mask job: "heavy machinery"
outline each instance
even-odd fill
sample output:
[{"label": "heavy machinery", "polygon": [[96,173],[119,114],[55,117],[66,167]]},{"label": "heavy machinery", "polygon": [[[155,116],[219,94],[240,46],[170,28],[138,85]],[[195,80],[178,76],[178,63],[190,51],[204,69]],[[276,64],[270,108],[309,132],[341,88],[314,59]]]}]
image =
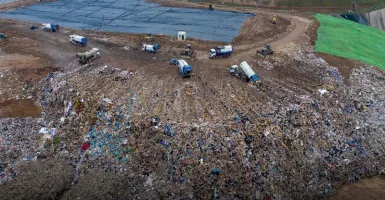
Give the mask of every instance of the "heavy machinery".
[{"label": "heavy machinery", "polygon": [[194,53],[190,44],[187,44],[186,49],[180,53],[182,54],[180,55],[190,57],[194,54],[192,53]]},{"label": "heavy machinery", "polygon": [[211,11],[215,9],[214,8],[213,4],[209,4],[209,8],[207,8]]},{"label": "heavy machinery", "polygon": [[96,58],[100,57],[100,50],[97,48],[92,48],[92,49],[83,53],[78,53],[75,55],[79,58],[79,62],[82,64],[85,64],[92,60],[96,59]]},{"label": "heavy machinery", "polygon": [[70,42],[79,46],[83,46],[82,47],[86,46],[87,42],[88,42],[87,38],[82,36],[76,35],[71,35],[70,34],[69,39]]},{"label": "heavy machinery", "polygon": [[257,74],[253,71],[246,61],[244,61],[240,63],[240,67],[239,67],[236,65],[231,66],[229,70],[230,74],[231,74],[234,76],[247,82],[251,81],[254,82],[259,82],[259,78]]},{"label": "heavy machinery", "polygon": [[42,29],[45,31],[51,32],[55,32],[59,30],[60,26],[59,28],[59,25],[47,23],[43,23],[42,25]]},{"label": "heavy machinery", "polygon": [[144,44],[143,43],[142,50],[148,53],[153,53],[155,54],[160,48],[161,47],[157,44],[152,45]]},{"label": "heavy machinery", "polygon": [[174,58],[171,58],[170,60],[170,64],[173,65],[178,65],[178,59]]},{"label": "heavy machinery", "polygon": [[154,42],[155,39],[151,33],[148,33],[145,37],[145,41],[152,42]]},{"label": "heavy machinery", "polygon": [[277,22],[277,18],[276,15],[273,15],[272,22],[274,24],[278,23]]},{"label": "heavy machinery", "polygon": [[7,41],[7,35],[3,34],[5,33],[0,33],[0,44],[1,44]]},{"label": "heavy machinery", "polygon": [[178,60],[177,64],[179,69],[179,71],[183,78],[184,77],[188,77],[192,75],[192,66],[191,66],[184,60]]},{"label": "heavy machinery", "polygon": [[226,45],[228,46],[217,46],[216,49],[211,49],[209,52],[209,57],[213,59],[215,59],[217,57],[226,57],[231,56],[231,55],[233,51],[233,49],[231,45]]},{"label": "heavy machinery", "polygon": [[270,44],[268,44],[264,46],[266,47],[260,50],[257,50],[257,54],[258,54],[265,57],[268,55],[272,55],[274,53],[272,49]]}]

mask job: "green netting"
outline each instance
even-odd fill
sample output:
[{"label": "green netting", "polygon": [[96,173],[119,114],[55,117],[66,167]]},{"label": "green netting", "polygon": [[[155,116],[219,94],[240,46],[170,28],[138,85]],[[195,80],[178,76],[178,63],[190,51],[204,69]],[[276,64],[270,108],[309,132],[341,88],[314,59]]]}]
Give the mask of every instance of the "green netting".
[{"label": "green netting", "polygon": [[378,67],[385,70],[385,32],[374,28],[350,21],[326,15],[316,14],[315,17],[320,22],[320,26],[317,31],[318,37],[315,47],[315,52],[322,52],[346,58],[362,61]]}]

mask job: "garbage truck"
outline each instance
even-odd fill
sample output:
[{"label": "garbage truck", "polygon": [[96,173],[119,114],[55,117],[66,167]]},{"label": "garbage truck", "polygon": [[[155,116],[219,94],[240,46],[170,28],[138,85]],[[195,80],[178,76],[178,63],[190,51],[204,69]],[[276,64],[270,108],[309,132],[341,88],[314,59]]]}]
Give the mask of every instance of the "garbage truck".
[{"label": "garbage truck", "polygon": [[226,46],[217,46],[216,49],[211,49],[209,52],[209,57],[213,59],[214,58],[219,57],[217,56],[226,57],[231,56],[231,55],[233,51],[232,45],[228,45]]},{"label": "garbage truck", "polygon": [[156,53],[160,48],[161,47],[157,44],[151,45],[145,44],[142,46],[142,50],[149,53]]},{"label": "garbage truck", "polygon": [[87,42],[88,42],[87,38],[79,35],[71,35],[70,34],[69,39],[70,42],[79,46],[83,46],[82,47],[86,46]]},{"label": "garbage truck", "polygon": [[59,27],[59,25],[47,23],[43,23],[42,25],[42,29],[45,31],[54,32],[58,31]]},{"label": "garbage truck", "polygon": [[179,69],[179,71],[183,78],[184,77],[188,77],[192,75],[192,66],[191,66],[184,60],[178,60],[177,64]]},{"label": "garbage truck", "polygon": [[89,61],[97,58],[100,57],[100,50],[97,48],[92,48],[92,49],[83,53],[78,53],[75,55],[79,58],[79,62],[82,64],[85,64],[89,62]]},{"label": "garbage truck", "polygon": [[239,67],[236,65],[231,66],[229,72],[236,77],[241,79],[247,82],[251,81],[254,82],[259,82],[259,78],[257,74],[253,71],[246,61],[244,61],[240,63],[240,67]]}]

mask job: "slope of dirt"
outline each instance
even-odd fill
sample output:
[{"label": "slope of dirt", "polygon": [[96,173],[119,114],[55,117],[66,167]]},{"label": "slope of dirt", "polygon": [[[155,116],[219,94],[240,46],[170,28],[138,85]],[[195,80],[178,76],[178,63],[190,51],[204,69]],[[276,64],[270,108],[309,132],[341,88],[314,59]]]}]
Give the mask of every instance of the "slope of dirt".
[{"label": "slope of dirt", "polygon": [[41,117],[41,109],[35,104],[33,100],[28,99],[25,99],[21,100],[11,100],[3,102],[0,103],[0,118],[6,118],[25,117]]},{"label": "slope of dirt", "polygon": [[357,183],[349,185],[344,186],[340,189],[338,190],[337,194],[330,198],[328,199],[331,200],[349,200],[353,199],[368,200],[381,200],[385,199],[385,177],[383,176],[378,176],[380,177],[371,178],[362,180]]}]

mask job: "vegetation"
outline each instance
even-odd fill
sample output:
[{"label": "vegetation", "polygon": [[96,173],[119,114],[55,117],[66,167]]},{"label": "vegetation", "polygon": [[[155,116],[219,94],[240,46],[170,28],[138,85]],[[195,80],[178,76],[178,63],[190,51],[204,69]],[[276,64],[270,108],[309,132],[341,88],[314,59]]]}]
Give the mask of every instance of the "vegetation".
[{"label": "vegetation", "polygon": [[370,64],[385,70],[385,32],[378,29],[363,25],[358,23],[343,19],[326,15],[318,14],[314,16],[319,21],[320,25],[317,31],[318,38],[316,42],[315,49],[316,52],[321,52],[346,58],[362,61]]},{"label": "vegetation", "polygon": [[[278,0],[277,2],[277,6],[281,6],[300,7],[329,7],[348,6],[352,6],[352,0]],[[374,5],[380,2],[380,0],[356,0],[356,4],[360,6]]]}]

